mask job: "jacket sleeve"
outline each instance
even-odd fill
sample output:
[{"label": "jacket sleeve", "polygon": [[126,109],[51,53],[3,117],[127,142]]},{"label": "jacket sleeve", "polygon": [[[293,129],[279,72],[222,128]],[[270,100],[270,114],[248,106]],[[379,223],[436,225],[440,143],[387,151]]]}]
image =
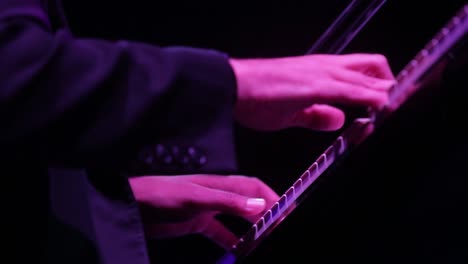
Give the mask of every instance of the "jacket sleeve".
[{"label": "jacket sleeve", "polygon": [[232,128],[232,108],[236,98],[236,86],[235,77],[225,54],[215,51],[181,47],[165,48],[125,41],[112,42],[93,39],[77,39],[67,30],[51,32],[40,11],[33,9],[16,15],[0,16],[0,121],[2,125],[0,140],[1,151],[33,156],[53,164],[63,166],[85,166],[125,159],[129,153],[150,142],[165,142],[164,147],[173,143],[179,146],[194,147],[206,154],[206,159],[212,157],[209,170],[229,170],[235,167]]}]

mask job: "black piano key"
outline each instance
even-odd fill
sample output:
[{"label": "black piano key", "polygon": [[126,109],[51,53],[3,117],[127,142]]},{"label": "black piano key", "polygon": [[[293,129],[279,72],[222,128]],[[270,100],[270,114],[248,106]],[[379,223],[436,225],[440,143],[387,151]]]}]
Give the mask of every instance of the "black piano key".
[{"label": "black piano key", "polygon": [[308,170],[304,172],[300,178],[302,179],[303,187],[303,188],[307,188],[310,185],[311,181],[311,177],[310,177],[311,175],[309,171],[310,170]]},{"label": "black piano key", "polygon": [[278,202],[279,206],[279,208],[282,212],[283,211],[285,210],[287,205],[286,202],[287,200],[286,195],[282,195],[279,200]]},{"label": "black piano key", "polygon": [[265,224],[264,217],[262,217],[257,221],[256,226],[256,237],[258,237],[258,235],[262,232],[263,232],[264,227],[265,229]]},{"label": "black piano key", "polygon": [[266,228],[270,223],[270,219],[271,221],[272,215],[271,210],[268,210],[265,214],[263,218],[264,218],[265,226]]},{"label": "black piano key", "polygon": [[302,179],[298,179],[294,184],[293,186],[294,188],[296,199],[302,192]]},{"label": "black piano key", "polygon": [[324,167],[326,166],[326,157],[323,153],[317,160],[316,163],[317,161],[319,171],[322,172]]},{"label": "black piano key", "polygon": [[275,203],[271,209],[270,208],[273,218],[277,217],[280,213],[279,207],[279,203]]},{"label": "black piano key", "polygon": [[290,187],[286,192],[287,203],[288,205],[292,203],[295,199],[296,198],[294,194],[294,188],[292,187]]}]

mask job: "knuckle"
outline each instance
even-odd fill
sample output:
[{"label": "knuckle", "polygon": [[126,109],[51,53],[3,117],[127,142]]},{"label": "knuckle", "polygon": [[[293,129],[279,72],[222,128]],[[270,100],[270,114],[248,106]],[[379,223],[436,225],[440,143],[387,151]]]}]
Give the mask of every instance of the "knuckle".
[{"label": "knuckle", "polygon": [[247,177],[248,181],[250,182],[252,186],[255,186],[255,188],[262,187],[264,185],[263,181],[256,177]]},{"label": "knuckle", "polygon": [[220,190],[216,190],[215,193],[214,199],[218,201],[219,203],[227,206],[231,205],[237,201],[237,196],[234,192],[230,191]]},{"label": "knuckle", "polygon": [[378,65],[386,65],[388,64],[388,60],[387,60],[386,56],[385,56],[382,54],[374,54],[373,56],[374,62]]},{"label": "knuckle", "polygon": [[258,178],[257,177],[249,176],[240,176],[243,177],[243,184],[242,188],[249,193],[256,196],[261,195],[266,186],[264,182]]},{"label": "knuckle", "polygon": [[238,179],[241,180],[246,178],[250,178],[248,176],[240,175],[228,175],[227,178],[230,179],[234,180]]},{"label": "knuckle", "polygon": [[225,192],[224,199],[223,199],[226,204],[227,207],[235,208],[237,210],[241,210],[243,209],[245,205],[245,201],[238,195],[234,193],[230,192]]},{"label": "knuckle", "polygon": [[261,180],[256,177],[252,176],[238,175],[229,175],[228,178],[241,181],[242,182],[257,184],[261,182]]},{"label": "knuckle", "polygon": [[265,183],[261,180],[259,178],[253,177],[251,179],[252,185],[251,187],[253,192],[258,196],[262,196],[263,193],[266,188],[267,188]]}]

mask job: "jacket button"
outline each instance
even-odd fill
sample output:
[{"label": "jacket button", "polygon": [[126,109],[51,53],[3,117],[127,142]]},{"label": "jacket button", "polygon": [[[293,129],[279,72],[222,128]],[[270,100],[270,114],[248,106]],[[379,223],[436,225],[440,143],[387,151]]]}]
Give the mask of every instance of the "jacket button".
[{"label": "jacket button", "polygon": [[141,151],[138,156],[138,160],[146,165],[151,165],[154,161],[154,157],[152,153],[149,149],[144,149],[146,150]]},{"label": "jacket button", "polygon": [[207,160],[206,156],[202,154],[194,147],[190,147],[187,149],[187,153],[189,157],[191,165],[197,167],[201,167],[206,164]]},{"label": "jacket button", "polygon": [[157,159],[161,159],[167,152],[167,150],[165,146],[161,144],[157,144],[154,149],[154,152]]},{"label": "jacket button", "polygon": [[193,147],[189,147],[187,150],[187,154],[191,157],[193,158],[194,157],[197,155],[197,152],[195,148]]},{"label": "jacket button", "polygon": [[176,156],[180,155],[180,148],[177,146],[172,146],[171,149],[171,154],[174,156]]},{"label": "jacket button", "polygon": [[162,160],[165,165],[171,165],[173,161],[173,156],[171,155],[167,155],[162,159],[164,160]]},{"label": "jacket button", "polygon": [[190,157],[186,155],[183,155],[180,159],[180,163],[183,168],[184,166],[184,168],[189,166],[190,162]]},{"label": "jacket button", "polygon": [[199,157],[196,161],[197,166],[201,167],[206,164],[207,160],[206,156],[203,155]]}]

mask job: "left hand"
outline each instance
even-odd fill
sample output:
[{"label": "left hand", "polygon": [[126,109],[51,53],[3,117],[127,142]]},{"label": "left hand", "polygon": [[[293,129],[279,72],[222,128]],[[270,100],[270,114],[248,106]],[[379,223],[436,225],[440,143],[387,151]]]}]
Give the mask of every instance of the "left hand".
[{"label": "left hand", "polygon": [[239,216],[253,222],[279,199],[278,195],[264,183],[256,178],[241,176],[195,175],[183,175],[179,176],[147,176],[130,178],[129,183],[140,206],[147,236],[153,238],[176,237],[191,234],[202,234],[226,249],[231,247],[239,239],[220,222],[215,217],[218,213],[224,213]]}]

